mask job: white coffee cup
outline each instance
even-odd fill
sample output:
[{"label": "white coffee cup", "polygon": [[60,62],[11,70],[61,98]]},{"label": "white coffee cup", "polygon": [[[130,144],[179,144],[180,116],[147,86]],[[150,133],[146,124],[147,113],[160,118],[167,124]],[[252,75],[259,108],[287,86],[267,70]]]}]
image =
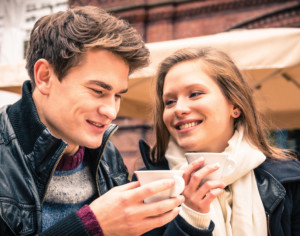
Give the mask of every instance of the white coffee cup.
[{"label": "white coffee cup", "polygon": [[141,170],[139,171],[135,171],[134,173],[136,174],[137,178],[140,183],[141,186],[155,181],[166,179],[174,179],[175,183],[173,187],[171,188],[155,194],[145,199],[144,200],[145,203],[149,203],[159,201],[180,195],[183,192],[185,185],[184,179],[182,177],[184,171],[182,170],[144,170],[146,171]]},{"label": "white coffee cup", "polygon": [[213,164],[217,164],[221,167],[204,178],[204,180],[220,180],[228,176],[233,172],[237,165],[235,160],[231,159],[227,153],[223,153],[203,152],[188,152],[190,153],[185,153],[185,156],[189,164],[194,161],[202,157],[204,158],[204,166]]}]

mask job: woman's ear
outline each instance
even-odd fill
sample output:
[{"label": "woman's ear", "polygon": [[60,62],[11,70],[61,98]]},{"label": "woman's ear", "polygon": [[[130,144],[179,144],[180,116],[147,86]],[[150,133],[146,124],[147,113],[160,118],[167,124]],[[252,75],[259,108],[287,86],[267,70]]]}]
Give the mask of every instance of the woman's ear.
[{"label": "woman's ear", "polygon": [[51,83],[52,81],[51,79],[53,72],[52,68],[49,62],[45,59],[40,59],[35,63],[34,67],[35,85],[36,85],[35,88],[39,90],[43,95],[48,95],[51,87]]},{"label": "woman's ear", "polygon": [[233,118],[238,118],[241,114],[240,108],[239,108],[236,106],[234,106],[232,112],[232,114],[231,114]]}]

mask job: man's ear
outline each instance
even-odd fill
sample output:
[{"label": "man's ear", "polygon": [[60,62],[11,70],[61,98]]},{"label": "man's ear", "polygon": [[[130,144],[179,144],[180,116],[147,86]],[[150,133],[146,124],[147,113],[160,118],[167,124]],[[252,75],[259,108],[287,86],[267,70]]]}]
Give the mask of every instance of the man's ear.
[{"label": "man's ear", "polygon": [[35,63],[34,68],[34,72],[36,88],[37,89],[44,95],[48,95],[51,87],[52,81],[53,70],[49,62],[45,59],[40,59]]}]

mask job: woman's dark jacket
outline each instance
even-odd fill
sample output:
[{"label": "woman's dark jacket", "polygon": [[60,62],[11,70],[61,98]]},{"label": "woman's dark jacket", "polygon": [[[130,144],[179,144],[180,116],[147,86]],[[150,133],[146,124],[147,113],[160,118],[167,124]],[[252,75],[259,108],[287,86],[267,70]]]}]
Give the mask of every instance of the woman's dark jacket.
[{"label": "woman's dark jacket", "polygon": [[[53,236],[66,235],[89,235],[77,214],[74,212],[50,228],[41,234],[42,226],[42,218],[41,214],[44,197],[50,180],[57,165],[67,146],[67,143],[60,139],[53,137],[48,129],[41,123],[31,96],[31,87],[28,80],[23,86],[22,99],[10,106],[0,108],[0,235],[6,236],[13,235],[49,235]],[[128,172],[119,153],[112,143],[108,140],[117,128],[115,125],[111,125],[105,133],[103,139],[102,145],[98,148],[93,150],[86,148],[85,155],[89,165],[98,190],[99,195],[103,194],[113,187],[124,184],[128,182]]]},{"label": "woman's dark jacket", "polygon": [[[266,161],[254,170],[255,175],[260,195],[265,209],[269,236],[300,236],[300,162],[295,160],[290,159],[285,161],[281,161],[267,158]],[[214,224],[212,221],[208,230],[199,230],[188,224],[181,216],[177,216],[173,221],[165,226],[149,232],[145,235],[149,236],[160,235],[201,235],[206,236],[211,235],[214,228]],[[160,163],[153,164],[150,159],[150,148],[144,141],[139,141],[140,149],[146,169],[153,170],[170,169],[166,160],[165,160]]]}]

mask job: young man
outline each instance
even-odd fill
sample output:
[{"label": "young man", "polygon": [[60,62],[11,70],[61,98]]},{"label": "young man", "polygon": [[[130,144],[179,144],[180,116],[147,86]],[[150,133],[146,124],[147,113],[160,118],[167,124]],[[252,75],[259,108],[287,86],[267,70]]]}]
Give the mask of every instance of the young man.
[{"label": "young man", "polygon": [[119,153],[108,139],[117,128],[110,123],[116,118],[119,109],[121,96],[127,91],[129,73],[148,64],[149,53],[137,32],[125,22],[114,17],[99,8],[91,7],[80,7],[46,16],[38,20],[32,31],[27,54],[27,68],[31,81],[26,81],[23,86],[22,99],[14,104],[0,109],[0,235],[139,235],[169,222],[176,217],[179,211],[178,207],[183,201],[183,196],[151,204],[143,204],[144,198],[169,188],[175,183],[167,181],[158,182],[141,187],[137,182],[128,183],[128,173]]}]

